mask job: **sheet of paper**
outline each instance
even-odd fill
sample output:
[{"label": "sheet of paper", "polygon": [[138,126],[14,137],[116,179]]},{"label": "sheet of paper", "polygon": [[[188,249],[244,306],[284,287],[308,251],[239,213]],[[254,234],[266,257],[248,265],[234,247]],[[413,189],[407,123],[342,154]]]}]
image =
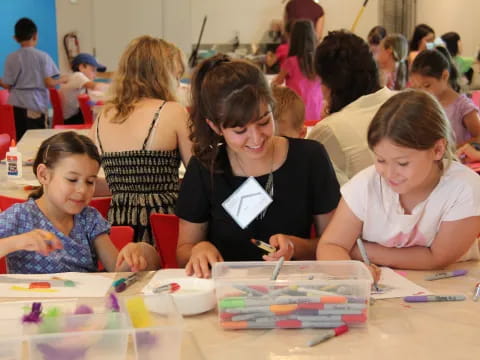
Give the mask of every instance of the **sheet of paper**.
[{"label": "sheet of paper", "polygon": [[56,298],[99,297],[104,297],[112,284],[112,279],[108,277],[98,274],[81,273],[72,272],[68,273],[48,274],[12,274],[0,275],[0,294],[5,298],[11,297],[12,298]]},{"label": "sheet of paper", "polygon": [[433,293],[418,285],[391,269],[386,267],[381,267],[381,277],[378,286],[382,293],[378,293],[372,292],[371,296],[375,299],[383,299],[403,297],[407,296],[416,295],[429,295]]}]

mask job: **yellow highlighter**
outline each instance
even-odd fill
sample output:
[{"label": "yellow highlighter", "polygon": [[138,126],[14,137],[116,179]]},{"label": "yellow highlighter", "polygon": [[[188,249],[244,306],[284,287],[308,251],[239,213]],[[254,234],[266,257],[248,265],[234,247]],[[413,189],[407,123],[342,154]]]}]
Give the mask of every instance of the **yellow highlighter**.
[{"label": "yellow highlighter", "polygon": [[126,307],[132,323],[135,328],[147,328],[152,326],[152,319],[150,314],[144,302],[143,298],[137,296],[131,298],[126,301]]}]

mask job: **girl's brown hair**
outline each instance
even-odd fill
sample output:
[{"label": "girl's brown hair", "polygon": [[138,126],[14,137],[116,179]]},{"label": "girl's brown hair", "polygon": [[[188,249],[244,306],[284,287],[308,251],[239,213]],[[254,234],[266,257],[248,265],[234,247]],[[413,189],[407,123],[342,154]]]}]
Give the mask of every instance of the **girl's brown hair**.
[{"label": "girl's brown hair", "polygon": [[431,95],[424,91],[408,89],[393,96],[382,105],[375,115],[369,127],[367,136],[368,144],[371,150],[383,139],[387,138],[398,145],[418,150],[427,150],[432,148],[439,139],[446,139],[446,150],[443,158],[448,159],[448,165],[455,157],[455,144],[450,123],[440,103]]},{"label": "girl's brown hair", "polygon": [[248,62],[240,60],[232,60],[228,56],[220,54],[204,61],[197,67],[193,75],[191,88],[192,98],[191,114],[189,125],[191,132],[190,137],[193,143],[193,153],[211,172],[218,171],[223,171],[221,164],[215,162],[219,151],[219,145],[222,141],[222,137],[215,133],[207,124],[207,119],[220,129],[243,126],[259,117],[259,107],[262,102],[273,108],[273,100],[270,88],[261,70],[256,66]]},{"label": "girl's brown hair", "polygon": [[164,40],[148,36],[142,36],[131,41],[122,55],[112,83],[112,98],[106,102],[104,111],[107,112],[113,109],[117,112],[111,122],[123,123],[133,111],[136,102],[143,98],[161,99],[167,101],[175,101],[175,83],[174,76],[179,67],[177,49],[174,45]]},{"label": "girl's brown hair", "polygon": [[[68,131],[57,134],[43,141],[38,151],[33,164],[33,172],[36,177],[39,164],[43,164],[48,168],[53,169],[59,161],[66,157],[77,154],[80,155],[86,154],[90,158],[100,164],[101,159],[97,148],[90,138],[86,136],[78,134],[72,131]],[[30,198],[37,199],[43,195],[43,186],[42,186],[29,195]]]}]

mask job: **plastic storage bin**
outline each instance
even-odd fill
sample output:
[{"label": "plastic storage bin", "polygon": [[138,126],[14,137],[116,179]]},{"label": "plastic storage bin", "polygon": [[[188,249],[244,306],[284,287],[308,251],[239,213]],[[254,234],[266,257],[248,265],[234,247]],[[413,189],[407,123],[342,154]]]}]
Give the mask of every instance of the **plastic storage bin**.
[{"label": "plastic storage bin", "polygon": [[220,325],[225,329],[303,328],[331,328],[346,324],[350,326],[363,326],[368,318],[368,310],[371,286],[373,280],[369,270],[363,263],[356,261],[290,261],[284,263],[276,281],[270,280],[276,262],[231,262],[215,263],[213,270],[213,276],[215,283]]},{"label": "plastic storage bin", "polygon": [[[2,315],[0,333],[0,360],[56,360],[60,359],[73,360],[119,360],[132,359],[145,360],[159,357],[175,360],[179,359],[183,328],[183,320],[169,295],[142,296],[119,297],[120,312],[112,312],[103,305],[103,299],[94,301],[74,300],[42,301],[43,315],[53,308],[60,311],[62,315],[49,318],[43,317],[42,322],[38,324],[31,323],[23,324],[21,320],[26,308],[31,308],[32,302],[23,302],[0,303],[0,311]],[[77,315],[73,314],[79,304],[89,306],[95,313]],[[129,300],[142,305],[144,309],[139,312],[138,308],[128,309]],[[8,313],[13,314],[11,319],[5,318]],[[138,317],[143,321],[138,324]]]}]

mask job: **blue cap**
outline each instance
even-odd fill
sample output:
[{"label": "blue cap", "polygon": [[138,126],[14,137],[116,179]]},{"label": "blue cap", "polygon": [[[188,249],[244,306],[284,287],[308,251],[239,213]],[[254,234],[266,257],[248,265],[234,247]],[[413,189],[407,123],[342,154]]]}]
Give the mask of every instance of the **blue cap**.
[{"label": "blue cap", "polygon": [[79,53],[72,61],[72,67],[76,65],[84,64],[88,64],[93,66],[96,67],[97,71],[100,72],[105,72],[106,70],[106,66],[99,64],[93,56],[89,54],[85,53]]}]

